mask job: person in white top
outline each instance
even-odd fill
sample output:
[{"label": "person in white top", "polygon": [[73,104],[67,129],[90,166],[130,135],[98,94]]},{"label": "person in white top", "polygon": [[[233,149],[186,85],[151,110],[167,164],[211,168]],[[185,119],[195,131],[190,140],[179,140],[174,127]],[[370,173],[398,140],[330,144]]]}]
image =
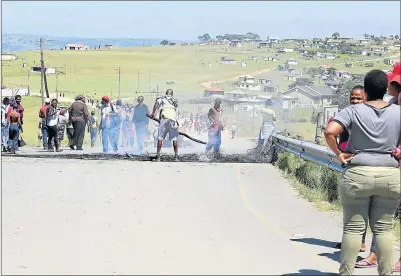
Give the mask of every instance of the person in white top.
[{"label": "person in white top", "polygon": [[1,123],[2,131],[1,133],[2,137],[2,141],[3,151],[5,152],[7,151],[8,135],[7,118],[6,120],[7,109],[6,111],[8,104],[9,106],[9,98],[7,97],[6,96],[3,100],[1,108]]},{"label": "person in white top", "polygon": [[58,102],[56,98],[51,101],[51,105],[47,108],[46,113],[46,123],[48,131],[48,148],[50,151],[54,151],[51,144],[52,139],[54,139],[54,144],[56,148],[56,152],[60,152],[58,134],[58,113],[57,106]]},{"label": "person in white top", "polygon": [[234,139],[236,134],[237,128],[236,123],[235,125],[235,121],[232,125],[232,139]]}]

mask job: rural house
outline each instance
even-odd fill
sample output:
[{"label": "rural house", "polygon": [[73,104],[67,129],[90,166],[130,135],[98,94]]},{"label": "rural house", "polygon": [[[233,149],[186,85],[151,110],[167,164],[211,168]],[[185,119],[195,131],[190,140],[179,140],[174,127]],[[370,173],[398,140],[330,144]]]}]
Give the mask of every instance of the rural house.
[{"label": "rural house", "polygon": [[253,91],[260,91],[260,86],[258,82],[256,82],[254,77],[249,75],[244,75],[239,77],[238,86],[238,88]]},{"label": "rural house", "polygon": [[90,47],[84,44],[68,44],[63,48],[66,50],[88,50],[89,48]]},{"label": "rural house", "polygon": [[224,57],[222,57],[221,60],[221,64],[229,64],[234,65],[236,64],[236,60]]},{"label": "rural house", "polygon": [[291,58],[287,60],[286,64],[289,65],[298,65],[298,61],[294,58]]},{"label": "rural house", "polygon": [[1,60],[4,61],[16,60],[19,58],[14,54],[3,54],[2,52],[1,56]]},{"label": "rural house", "polygon": [[224,90],[223,90],[219,88],[213,87],[211,87],[204,90],[204,97],[219,96],[224,96]]},{"label": "rural house", "polygon": [[271,85],[272,83],[272,81],[266,77],[262,76],[260,77],[259,78],[259,84],[264,85]]},{"label": "rural house", "polygon": [[233,40],[231,41],[230,41],[229,45],[230,47],[234,47],[241,48],[242,46],[241,41],[239,40]]},{"label": "rural house", "polygon": [[282,93],[282,96],[288,96],[296,99],[296,104],[302,106],[317,106],[330,105],[332,102],[333,97],[334,99],[335,93],[334,95],[335,90],[327,86],[296,86]]}]

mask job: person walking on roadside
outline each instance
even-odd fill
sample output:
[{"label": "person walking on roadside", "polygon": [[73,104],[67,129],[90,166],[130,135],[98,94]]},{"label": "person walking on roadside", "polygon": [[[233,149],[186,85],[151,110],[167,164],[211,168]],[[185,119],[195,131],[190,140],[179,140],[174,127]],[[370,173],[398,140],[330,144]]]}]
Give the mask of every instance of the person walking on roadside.
[{"label": "person walking on roadside", "polygon": [[232,139],[234,139],[236,135],[237,127],[235,123],[236,122],[233,122],[232,127]]},{"label": "person walking on roadside", "polygon": [[69,120],[71,121],[74,131],[70,148],[75,151],[75,145],[77,150],[83,150],[82,146],[83,146],[84,137],[85,133],[85,128],[89,119],[89,112],[83,95],[78,95],[75,99],[75,101],[68,110],[69,114]]},{"label": "person walking on roadside", "polygon": [[18,106],[18,111],[20,115],[21,124],[23,125],[24,111],[24,109],[21,103],[22,101],[22,96],[20,95],[16,95],[15,98],[15,100]]},{"label": "person walking on roadside", "polygon": [[64,140],[64,136],[67,124],[68,124],[68,118],[66,114],[66,110],[65,109],[61,109],[59,112],[58,118],[58,122],[57,126],[58,134],[59,145],[61,146],[62,141]]},{"label": "person walking on roadside", "polygon": [[210,151],[210,150],[214,149],[214,156],[218,158],[220,155],[221,137],[221,133],[223,129],[223,124],[221,120],[222,118],[221,99],[217,98],[215,102],[213,107],[209,109],[208,116],[209,123],[208,132],[208,142],[206,146],[206,153],[207,155]]},{"label": "person walking on roadside", "polygon": [[58,113],[57,106],[58,102],[56,98],[51,101],[51,105],[47,108],[46,113],[46,123],[48,131],[48,141],[49,145],[48,150],[50,151],[54,151],[54,148],[50,145],[52,140],[56,149],[56,152],[61,152],[58,136]]},{"label": "person walking on roadside", "polygon": [[[362,234],[363,236],[368,221],[376,240],[376,244],[379,275],[392,275],[393,249],[392,220],[400,199],[400,155],[393,150],[400,147],[401,131],[401,110],[399,106],[387,103],[382,99],[387,92],[388,76],[382,70],[372,70],[366,74],[364,81],[364,88],[366,95],[366,100],[364,104],[351,105],[340,111],[324,130],[327,144],[346,168],[339,186],[339,193],[343,211],[343,233],[339,275],[353,275],[355,264],[360,249]],[[336,138],[346,129],[350,134],[346,151],[340,151]]]},{"label": "person walking on roadside", "polygon": [[8,149],[10,153],[15,154],[15,153],[18,149],[18,143],[20,131],[23,132],[23,129],[20,118],[20,115],[18,111],[18,105],[14,102],[11,106],[11,111],[9,111],[7,118],[7,124],[9,132],[8,143]]},{"label": "person walking on roadside", "polygon": [[263,150],[266,143],[275,130],[274,123],[276,120],[276,116],[275,111],[271,108],[272,103],[270,99],[266,101],[265,106],[266,107],[262,107],[261,111],[262,115],[262,126],[260,130],[259,140],[258,147],[262,150]]},{"label": "person walking on roadside", "polygon": [[109,142],[115,152],[119,151],[118,150],[118,143],[116,129],[115,125],[119,125],[119,122],[112,122],[118,119],[119,114],[115,112],[115,108],[111,102],[109,96],[103,96],[101,102],[100,113],[101,111],[101,117],[100,128],[102,132],[102,137],[101,135],[102,140],[103,152],[107,154],[109,147]]},{"label": "person walking on roadside", "polygon": [[7,97],[5,97],[2,102],[1,111],[1,127],[2,129],[1,133],[2,139],[2,146],[3,152],[6,152],[7,150],[7,145],[9,133],[8,135],[7,117],[6,115],[7,115],[6,109],[9,104],[9,98]]},{"label": "person walking on roadside", "polygon": [[98,130],[98,126],[99,126],[97,117],[95,115],[95,111],[91,111],[91,115],[89,120],[88,131],[90,133],[91,141],[91,147],[94,147],[97,136]]},{"label": "person walking on roadside", "polygon": [[137,100],[137,104],[134,109],[133,122],[135,126],[135,131],[137,139],[137,145],[139,154],[143,154],[144,144],[144,140],[146,135],[148,131],[149,118],[147,116],[149,115],[149,111],[148,107],[144,103],[144,98],[143,96],[139,96]]},{"label": "person walking on roadside", "polygon": [[50,105],[51,100],[48,98],[46,98],[43,106],[40,108],[39,113],[39,129],[41,129],[43,145],[44,150],[47,150],[48,148],[48,131],[46,123],[46,111],[47,109]]},{"label": "person walking on roadside", "polygon": [[175,154],[175,161],[179,161],[178,152],[178,145],[177,141],[178,135],[178,106],[178,101],[173,97],[174,93],[172,89],[167,89],[166,93],[164,96],[157,98],[152,111],[151,118],[155,117],[156,110],[160,109],[160,122],[158,128],[157,156],[156,161],[161,161],[160,155],[161,149],[163,145],[163,141],[168,135],[171,142],[173,142],[173,146]]}]

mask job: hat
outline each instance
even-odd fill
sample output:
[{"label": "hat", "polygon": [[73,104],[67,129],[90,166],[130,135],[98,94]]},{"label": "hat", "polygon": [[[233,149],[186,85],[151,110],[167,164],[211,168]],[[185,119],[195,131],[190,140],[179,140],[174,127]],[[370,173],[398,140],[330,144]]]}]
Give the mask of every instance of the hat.
[{"label": "hat", "polygon": [[388,83],[389,85],[391,81],[395,75],[393,74],[395,73],[389,72],[387,73],[388,79]]},{"label": "hat", "polygon": [[102,99],[103,101],[110,102],[110,98],[107,96],[103,96]]},{"label": "hat", "polygon": [[395,82],[399,84],[400,86],[401,84],[401,75],[394,75],[390,81],[389,80],[389,85],[391,82]]},{"label": "hat", "polygon": [[51,101],[51,99],[50,98],[46,98],[45,101],[45,103],[50,103]]},{"label": "hat", "polygon": [[400,62],[397,62],[393,68],[392,73],[395,75],[401,75],[401,67]]}]

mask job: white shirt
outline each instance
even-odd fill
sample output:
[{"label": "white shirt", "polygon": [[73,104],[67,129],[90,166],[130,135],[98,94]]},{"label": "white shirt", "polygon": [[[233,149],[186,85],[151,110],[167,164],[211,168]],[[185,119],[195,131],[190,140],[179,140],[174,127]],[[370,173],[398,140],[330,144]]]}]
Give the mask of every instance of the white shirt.
[{"label": "white shirt", "polygon": [[232,131],[236,131],[237,129],[237,127],[234,123],[232,126]]},{"label": "white shirt", "polygon": [[2,125],[5,125],[6,123],[6,117],[5,119],[6,113],[6,106],[3,104],[2,103],[1,110],[1,121]]},{"label": "white shirt", "polygon": [[[109,120],[108,116],[112,111],[113,109],[111,107],[112,104],[110,103],[105,106],[101,106],[101,124],[102,128],[105,127],[109,127],[111,122],[110,123],[110,118]],[[116,107],[114,106],[113,105],[114,111],[116,111]]]},{"label": "white shirt", "polygon": [[47,125],[50,126],[54,126],[58,124],[58,113],[56,113],[51,116],[47,118]]}]

